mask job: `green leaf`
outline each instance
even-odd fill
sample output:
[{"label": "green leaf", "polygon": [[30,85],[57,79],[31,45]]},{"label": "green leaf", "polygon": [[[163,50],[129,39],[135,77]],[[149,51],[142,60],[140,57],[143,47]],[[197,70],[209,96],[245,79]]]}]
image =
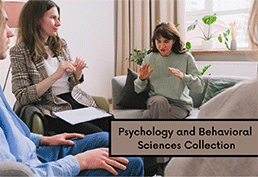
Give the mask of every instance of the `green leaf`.
[{"label": "green leaf", "polygon": [[208,65],[203,67],[202,71],[200,73],[202,76],[206,71],[211,65],[212,64],[210,64]]},{"label": "green leaf", "polygon": [[219,34],[218,39],[221,44],[222,42],[222,38],[221,34]]},{"label": "green leaf", "polygon": [[227,42],[225,42],[226,47],[229,51],[230,50],[229,46]]},{"label": "green leaf", "polygon": [[186,42],[186,47],[189,51],[191,48],[191,43],[190,42]]},{"label": "green leaf", "polygon": [[216,21],[217,19],[216,13],[213,15],[207,15],[202,18],[202,20],[205,24],[210,25]]},{"label": "green leaf", "polygon": [[189,26],[188,25],[187,31],[194,30],[196,27],[198,23],[198,20],[197,20],[194,22]]},{"label": "green leaf", "polygon": [[230,30],[229,28],[226,32],[229,36],[230,33]]},{"label": "green leaf", "polygon": [[177,28],[181,25],[178,23],[176,24],[175,25],[175,26],[179,32],[179,28]]}]

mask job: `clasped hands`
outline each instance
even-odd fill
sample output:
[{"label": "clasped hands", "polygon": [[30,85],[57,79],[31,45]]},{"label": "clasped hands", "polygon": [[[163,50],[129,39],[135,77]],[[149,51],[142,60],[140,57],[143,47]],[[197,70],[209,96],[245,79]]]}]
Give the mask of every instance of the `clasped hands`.
[{"label": "clasped hands", "polygon": [[[122,164],[128,164],[129,162],[126,158],[120,157],[109,157],[109,149],[107,148],[96,148],[98,149],[94,149],[83,152],[76,155],[75,156],[76,160],[77,159],[80,166],[80,170],[99,169],[105,169],[111,173],[118,176],[118,172],[113,168],[115,167],[124,170],[126,169],[126,166]],[[41,137],[40,144],[42,146],[50,146],[69,145],[74,145],[74,142],[69,139],[74,138],[84,138],[84,134],[72,133],[62,133],[64,134],[60,134],[48,137],[44,136]]]},{"label": "clasped hands", "polygon": [[[150,63],[148,63],[144,64],[142,67],[141,66],[139,70],[140,76],[138,77],[142,80],[143,80],[147,79],[154,70],[154,68],[153,68],[149,70]],[[173,68],[169,67],[168,66],[168,70],[177,77],[182,80],[183,78],[184,80],[184,74],[178,69]]]},{"label": "clasped hands", "polygon": [[84,58],[78,56],[77,58],[76,56],[76,59],[74,63],[71,61],[60,61],[59,67],[58,68],[56,72],[58,76],[58,79],[60,79],[63,75],[67,69],[69,69],[75,73],[77,79],[79,80],[81,76],[82,72],[82,71],[85,67],[86,66],[86,62]]}]

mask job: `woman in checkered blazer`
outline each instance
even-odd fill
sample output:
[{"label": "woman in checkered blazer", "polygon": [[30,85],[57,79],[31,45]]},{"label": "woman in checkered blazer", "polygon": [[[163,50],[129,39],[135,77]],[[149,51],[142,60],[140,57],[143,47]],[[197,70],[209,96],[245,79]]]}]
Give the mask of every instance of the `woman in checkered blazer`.
[{"label": "woman in checkered blazer", "polygon": [[18,26],[19,28],[17,41],[17,45],[11,48],[10,52],[12,71],[12,91],[16,97],[18,106],[16,106],[19,110],[22,106],[32,104],[39,108],[48,122],[46,128],[57,133],[68,132],[75,132],[87,134],[102,131],[109,131],[108,125],[109,127],[108,118],[80,124],[73,126],[53,116],[53,112],[68,110],[86,107],[98,107],[91,96],[81,90],[77,85],[84,81],[82,72],[86,65],[86,61],[81,57],[77,57],[74,62],[71,57],[67,44],[64,39],[61,39],[58,34],[58,29],[60,26],[60,8],[52,1],[33,1],[25,4],[20,15]]}]

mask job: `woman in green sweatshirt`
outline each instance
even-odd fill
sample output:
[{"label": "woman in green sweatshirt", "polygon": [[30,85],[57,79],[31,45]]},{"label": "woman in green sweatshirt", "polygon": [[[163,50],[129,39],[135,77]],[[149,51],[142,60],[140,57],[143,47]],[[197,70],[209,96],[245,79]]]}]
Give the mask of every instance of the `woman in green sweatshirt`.
[{"label": "woman in green sweatshirt", "polygon": [[185,118],[191,112],[193,104],[192,98],[188,95],[190,90],[199,93],[203,92],[204,85],[204,81],[203,81],[196,65],[194,57],[184,48],[184,44],[178,31],[174,24],[168,22],[158,24],[155,29],[152,40],[153,42],[151,51],[144,59],[141,67],[139,71],[140,73],[138,78],[134,81],[135,87],[135,91],[139,93],[149,89],[149,98],[147,101],[147,109],[142,113],[142,118],[150,118],[154,119],[163,118]]}]

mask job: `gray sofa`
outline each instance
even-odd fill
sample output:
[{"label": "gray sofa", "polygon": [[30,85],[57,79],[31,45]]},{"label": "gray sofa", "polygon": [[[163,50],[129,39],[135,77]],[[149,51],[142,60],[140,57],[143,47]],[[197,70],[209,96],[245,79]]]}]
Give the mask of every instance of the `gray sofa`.
[{"label": "gray sofa", "polygon": [[[127,76],[125,75],[121,75],[123,76],[117,76],[113,78],[112,79],[112,97],[113,109],[112,113],[114,114],[115,118],[123,119],[126,118],[140,118],[144,110],[145,109],[124,109],[116,104],[119,102],[119,101],[121,93],[125,85]],[[190,96],[192,97],[194,106],[193,110],[187,118],[187,119],[196,118],[197,118],[199,110],[199,108],[201,105],[206,91],[208,80],[208,78],[221,79],[231,80],[236,81],[240,81],[238,82],[249,79],[252,79],[248,77],[226,76],[215,75],[213,76],[205,76],[207,75],[201,77],[205,80],[205,86],[204,90],[202,94],[197,94],[191,91],[190,92]]]},{"label": "gray sofa", "polygon": [[[125,109],[117,105],[120,99],[120,96],[124,87],[126,83],[127,76],[125,75],[121,75],[123,76],[117,76],[112,79],[112,98],[113,108],[112,112],[117,119],[132,119],[141,118],[142,112],[143,114],[144,109]],[[251,79],[252,78],[246,77],[227,76],[223,76],[216,75],[212,76],[202,76],[203,80],[204,78],[205,85],[203,93],[199,94],[190,91],[190,96],[192,97],[194,106],[193,110],[187,118],[188,119],[196,119],[198,115],[200,108],[198,107],[200,107],[205,96],[205,94],[207,87],[209,78],[211,78],[219,80],[221,79],[238,82]],[[159,165],[159,170],[158,174],[160,175],[164,175],[164,170],[166,165],[169,161],[172,158],[168,157],[157,157],[156,161]]]}]

